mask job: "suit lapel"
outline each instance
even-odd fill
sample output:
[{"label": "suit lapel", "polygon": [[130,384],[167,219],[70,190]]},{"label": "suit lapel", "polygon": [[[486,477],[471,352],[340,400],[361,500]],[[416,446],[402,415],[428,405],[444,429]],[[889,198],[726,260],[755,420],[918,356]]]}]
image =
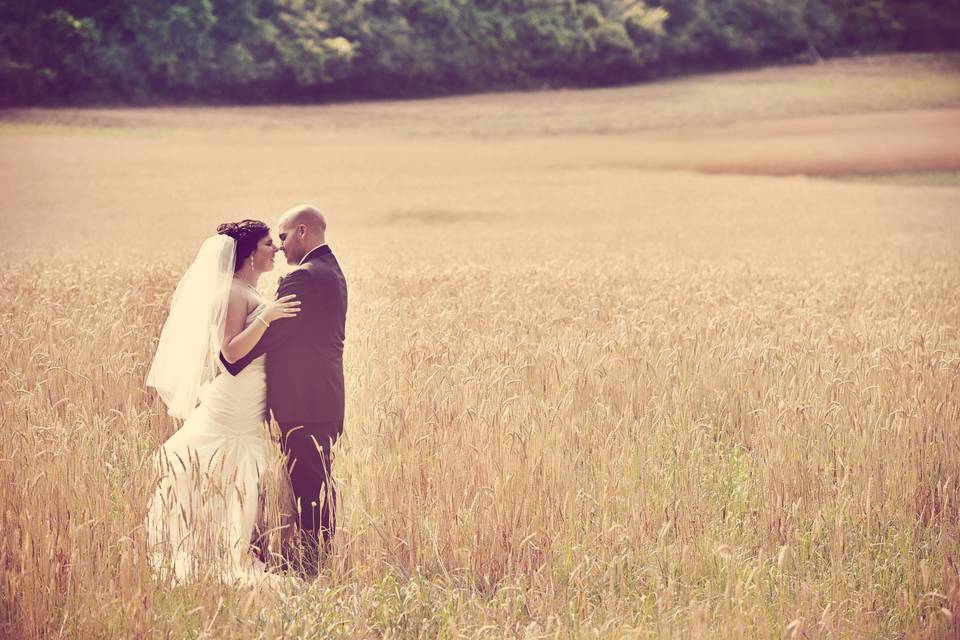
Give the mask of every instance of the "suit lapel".
[{"label": "suit lapel", "polygon": [[[328,245],[324,245],[308,253],[306,261],[298,266],[303,266],[303,265],[313,261],[320,261],[325,255],[332,255],[332,251]],[[278,290],[287,276],[285,275],[279,278],[277,284]]]}]

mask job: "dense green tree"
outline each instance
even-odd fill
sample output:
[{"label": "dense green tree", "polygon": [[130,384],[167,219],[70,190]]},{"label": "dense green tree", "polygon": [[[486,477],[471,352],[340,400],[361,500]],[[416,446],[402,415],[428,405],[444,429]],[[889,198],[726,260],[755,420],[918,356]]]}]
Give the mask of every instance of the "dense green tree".
[{"label": "dense green tree", "polygon": [[5,104],[90,102],[322,100],[348,96],[400,96],[550,84],[587,85],[623,83],[661,74],[852,53],[956,47],[960,42],[960,0],[178,0],[27,0],[0,2],[0,96]]},{"label": "dense green tree", "polygon": [[[898,49],[915,50],[934,50],[957,47],[960,40],[960,0],[941,0],[937,3],[926,0],[889,0],[889,14],[896,23],[897,38],[893,46]],[[889,42],[885,48],[892,48]]]},{"label": "dense green tree", "polygon": [[812,54],[832,41],[838,30],[838,20],[833,10],[822,0],[795,0],[788,2],[777,2],[770,0],[663,0],[661,5],[669,14],[664,56],[673,68],[723,68],[753,63],[763,60],[782,60]]}]

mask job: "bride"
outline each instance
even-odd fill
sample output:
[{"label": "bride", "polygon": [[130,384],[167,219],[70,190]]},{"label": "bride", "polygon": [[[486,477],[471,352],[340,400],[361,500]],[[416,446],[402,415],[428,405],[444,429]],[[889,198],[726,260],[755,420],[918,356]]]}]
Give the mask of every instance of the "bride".
[{"label": "bride", "polygon": [[266,303],[255,289],[261,274],[272,269],[278,248],[273,244],[267,225],[254,219],[219,225],[217,234],[204,241],[195,259],[178,284],[146,383],[156,389],[172,416],[186,418],[181,428],[162,445],[155,458],[160,480],[147,512],[146,528],[155,570],[180,580],[209,571],[230,579],[242,579],[263,573],[264,566],[251,555],[251,540],[258,515],[261,477],[267,466],[270,443],[264,428],[266,412],[266,387],[263,355],[236,376],[218,375],[220,351],[229,362],[245,356],[256,344],[270,323],[297,315],[300,304],[292,294]]}]

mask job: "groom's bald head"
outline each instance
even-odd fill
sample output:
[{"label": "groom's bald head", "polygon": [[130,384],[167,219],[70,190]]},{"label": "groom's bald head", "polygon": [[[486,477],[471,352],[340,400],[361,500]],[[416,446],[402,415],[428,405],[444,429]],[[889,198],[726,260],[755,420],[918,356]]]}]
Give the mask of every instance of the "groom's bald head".
[{"label": "groom's bald head", "polygon": [[315,233],[324,234],[326,227],[326,222],[322,213],[316,208],[310,205],[299,205],[288,210],[281,216],[279,226],[283,227],[284,223],[291,225],[305,225],[307,229]]},{"label": "groom's bald head", "polygon": [[326,220],[322,213],[316,208],[310,205],[299,205],[286,211],[281,217],[278,223],[278,231],[281,247],[289,264],[298,264],[303,258],[305,254],[313,248],[325,242]]}]

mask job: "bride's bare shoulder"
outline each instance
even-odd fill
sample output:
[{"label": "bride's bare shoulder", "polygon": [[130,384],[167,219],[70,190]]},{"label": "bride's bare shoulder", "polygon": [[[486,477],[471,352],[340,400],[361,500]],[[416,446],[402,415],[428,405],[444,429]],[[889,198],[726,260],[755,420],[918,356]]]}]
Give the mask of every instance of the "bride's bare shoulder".
[{"label": "bride's bare shoulder", "polygon": [[231,304],[237,301],[246,299],[247,294],[246,287],[235,281],[231,283],[229,298]]},{"label": "bride's bare shoulder", "polygon": [[252,295],[247,287],[239,283],[233,282],[229,294],[227,312],[228,319],[235,317],[245,318],[253,306],[257,306],[252,301]]}]

